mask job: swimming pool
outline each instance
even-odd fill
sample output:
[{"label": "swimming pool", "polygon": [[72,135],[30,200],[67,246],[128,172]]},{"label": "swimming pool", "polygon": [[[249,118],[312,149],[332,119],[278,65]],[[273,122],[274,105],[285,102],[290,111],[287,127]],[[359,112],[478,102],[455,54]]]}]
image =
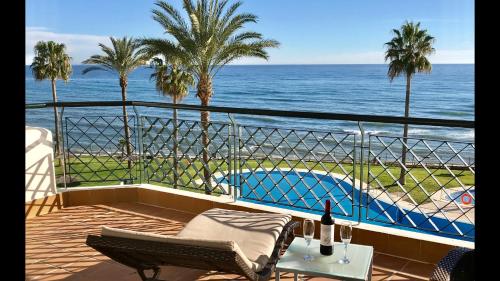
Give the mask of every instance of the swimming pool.
[{"label": "swimming pool", "polygon": [[[360,193],[359,188],[353,188],[349,180],[333,177],[325,173],[317,172],[306,172],[294,170],[280,171],[267,171],[260,170],[251,172],[244,172],[240,174],[240,196],[238,200],[321,215],[324,209],[320,203],[330,198],[332,205],[332,215],[337,218],[355,221],[360,217],[361,222],[447,237],[469,241],[474,241],[474,224],[456,220],[453,225],[445,218],[437,214],[428,219],[425,215],[418,211],[404,208],[400,209],[386,200],[376,199],[364,192]],[[412,228],[412,221],[419,228]],[[226,179],[218,179],[223,183],[227,183]],[[442,232],[437,232],[434,227],[435,226]],[[359,208],[360,199],[363,207]]]}]

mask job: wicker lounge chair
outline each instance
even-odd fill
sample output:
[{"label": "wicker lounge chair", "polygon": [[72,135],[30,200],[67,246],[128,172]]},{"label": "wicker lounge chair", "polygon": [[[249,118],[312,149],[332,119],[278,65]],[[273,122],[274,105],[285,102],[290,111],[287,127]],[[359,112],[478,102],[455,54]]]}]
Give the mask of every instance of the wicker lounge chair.
[{"label": "wicker lounge chair", "polygon": [[446,256],[442,258],[436,266],[430,277],[429,281],[467,281],[474,280],[474,251],[475,250],[461,247],[456,247],[451,250]]},{"label": "wicker lounge chair", "polygon": [[[294,230],[300,223],[291,221],[291,216],[287,215],[263,213],[256,213],[219,209],[211,209],[193,218],[177,236],[169,236],[103,227],[101,236],[88,235],[86,244],[114,260],[137,270],[142,280],[159,280],[160,266],[169,265],[239,274],[245,276],[251,280],[269,280],[285,244],[294,238]],[[151,277],[146,277],[145,270],[154,270]]]}]

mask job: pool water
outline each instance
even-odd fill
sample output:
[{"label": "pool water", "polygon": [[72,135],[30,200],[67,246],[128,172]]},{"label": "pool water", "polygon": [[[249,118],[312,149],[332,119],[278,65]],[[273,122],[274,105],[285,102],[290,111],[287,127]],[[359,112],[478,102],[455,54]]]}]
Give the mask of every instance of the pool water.
[{"label": "pool water", "polygon": [[[318,173],[291,171],[261,171],[240,173],[240,196],[238,200],[298,211],[321,215],[324,211],[321,203],[328,199],[332,201],[332,215],[338,218],[355,221],[384,226],[470,241],[474,241],[474,224],[458,221],[451,223],[446,219],[437,215],[429,219],[417,210],[400,209],[385,201],[373,198],[365,192],[360,193],[359,189],[353,188],[351,184],[341,179]],[[222,178],[218,181],[227,184],[227,180]],[[412,227],[412,222],[419,227],[417,228]],[[436,231],[434,225],[441,231]],[[363,207],[359,208],[359,201]],[[393,218],[393,222],[389,217]]]}]

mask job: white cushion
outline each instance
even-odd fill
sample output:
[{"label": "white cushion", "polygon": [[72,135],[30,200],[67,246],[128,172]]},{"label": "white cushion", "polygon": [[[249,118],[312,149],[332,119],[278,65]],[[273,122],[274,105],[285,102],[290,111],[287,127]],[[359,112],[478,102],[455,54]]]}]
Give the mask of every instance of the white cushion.
[{"label": "white cushion", "polygon": [[177,237],[195,239],[204,239],[216,241],[234,241],[251,263],[250,267],[256,272],[260,271],[267,263],[274,249],[275,244],[285,224],[292,220],[290,215],[266,213],[255,213],[222,209],[215,208],[204,212],[198,215],[189,222],[182,231],[177,234]]}]

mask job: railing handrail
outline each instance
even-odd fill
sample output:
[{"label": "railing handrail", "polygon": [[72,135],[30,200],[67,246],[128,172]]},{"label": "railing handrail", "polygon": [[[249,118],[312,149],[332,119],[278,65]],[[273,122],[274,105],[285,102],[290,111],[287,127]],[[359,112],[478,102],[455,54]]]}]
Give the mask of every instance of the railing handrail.
[{"label": "railing handrail", "polygon": [[[125,106],[138,106],[164,108],[214,112],[253,115],[259,115],[283,117],[306,118],[312,119],[333,120],[353,121],[360,122],[372,122],[383,123],[439,126],[469,128],[475,128],[475,121],[465,120],[406,117],[379,115],[349,114],[306,111],[292,111],[265,109],[254,109],[234,107],[204,106],[185,104],[177,104],[158,102],[130,101],[126,101]],[[87,101],[83,102],[54,102],[26,104],[25,108],[28,109],[52,107],[82,107],[105,106],[123,106],[123,101]]]}]

